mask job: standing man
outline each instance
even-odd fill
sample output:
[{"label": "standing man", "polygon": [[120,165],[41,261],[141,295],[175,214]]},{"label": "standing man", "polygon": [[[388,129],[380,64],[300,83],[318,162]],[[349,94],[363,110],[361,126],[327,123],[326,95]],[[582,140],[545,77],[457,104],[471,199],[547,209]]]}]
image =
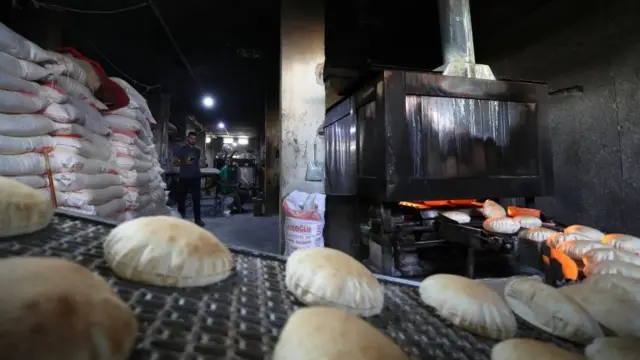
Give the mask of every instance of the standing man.
[{"label": "standing man", "polygon": [[186,215],[186,208],[185,204],[187,194],[191,194],[193,204],[194,222],[200,226],[204,226],[204,222],[201,219],[201,206],[200,202],[201,198],[201,150],[195,146],[197,133],[189,131],[186,144],[176,149],[174,156],[177,157],[180,163],[178,203],[178,210],[184,219]]}]

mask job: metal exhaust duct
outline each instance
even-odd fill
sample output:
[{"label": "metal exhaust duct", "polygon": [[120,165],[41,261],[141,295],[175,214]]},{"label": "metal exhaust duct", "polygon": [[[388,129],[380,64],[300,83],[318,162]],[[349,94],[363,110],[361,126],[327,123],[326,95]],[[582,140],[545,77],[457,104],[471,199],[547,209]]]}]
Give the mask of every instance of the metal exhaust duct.
[{"label": "metal exhaust duct", "polygon": [[470,9],[470,0],[439,0],[439,15],[441,31],[441,36],[444,64],[435,70],[442,71],[444,75],[496,80],[489,66],[475,63],[475,54]]}]

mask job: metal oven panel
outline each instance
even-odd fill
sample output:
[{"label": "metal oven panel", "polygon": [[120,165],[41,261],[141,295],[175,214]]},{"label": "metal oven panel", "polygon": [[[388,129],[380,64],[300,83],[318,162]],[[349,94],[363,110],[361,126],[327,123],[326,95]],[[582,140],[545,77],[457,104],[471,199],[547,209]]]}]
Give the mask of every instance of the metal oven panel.
[{"label": "metal oven panel", "polygon": [[356,124],[352,98],[349,98],[337,104],[327,112],[324,128],[325,150],[326,148],[325,163],[325,192],[329,195],[356,195],[356,171],[357,167],[356,150]]},{"label": "metal oven panel", "polygon": [[381,201],[393,202],[406,200],[529,197],[553,195],[553,178],[548,129],[546,121],[544,100],[547,95],[547,85],[517,81],[490,80],[441,75],[436,73],[394,70],[384,70],[378,78],[361,88],[354,95],[357,120],[358,146],[358,194]]}]

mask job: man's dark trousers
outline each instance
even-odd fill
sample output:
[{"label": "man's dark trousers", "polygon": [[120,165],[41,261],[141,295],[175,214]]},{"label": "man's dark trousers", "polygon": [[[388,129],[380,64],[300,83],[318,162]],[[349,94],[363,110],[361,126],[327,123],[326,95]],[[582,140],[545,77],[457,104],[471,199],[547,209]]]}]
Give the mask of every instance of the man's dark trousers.
[{"label": "man's dark trousers", "polygon": [[194,219],[196,222],[201,221],[201,181],[200,177],[180,177],[178,186],[180,190],[179,193],[178,210],[184,219],[185,218],[186,212],[186,206],[185,206],[187,194],[190,193],[192,198],[193,206]]}]

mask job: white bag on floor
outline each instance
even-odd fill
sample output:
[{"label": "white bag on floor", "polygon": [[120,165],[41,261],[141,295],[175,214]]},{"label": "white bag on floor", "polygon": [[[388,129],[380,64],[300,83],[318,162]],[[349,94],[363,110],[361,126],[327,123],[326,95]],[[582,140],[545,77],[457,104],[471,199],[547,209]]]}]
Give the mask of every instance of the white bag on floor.
[{"label": "white bag on floor", "polygon": [[0,90],[0,113],[11,114],[27,114],[39,112],[47,107],[51,103],[49,100],[33,95],[17,92],[2,90]]},{"label": "white bag on floor", "polygon": [[304,248],[309,248],[324,247],[323,231],[325,222],[324,217],[326,195],[318,193],[309,193],[297,191],[292,191],[283,201],[283,211],[285,215],[285,223],[284,227],[286,245],[285,254],[288,255],[297,249]]},{"label": "white bag on floor", "polygon": [[52,74],[52,71],[32,62],[20,59],[6,53],[0,51],[0,71],[29,81],[35,81],[43,79]]},{"label": "white bag on floor", "polygon": [[53,60],[53,57],[46,51],[37,45],[18,34],[4,24],[0,23],[0,51],[10,54],[15,57],[37,63]]}]

